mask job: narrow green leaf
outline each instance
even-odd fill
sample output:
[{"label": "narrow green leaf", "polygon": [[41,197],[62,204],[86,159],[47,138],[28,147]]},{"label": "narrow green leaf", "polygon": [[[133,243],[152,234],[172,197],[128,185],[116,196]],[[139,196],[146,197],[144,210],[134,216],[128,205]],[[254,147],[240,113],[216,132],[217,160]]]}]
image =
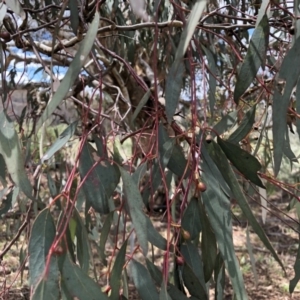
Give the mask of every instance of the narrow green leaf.
[{"label": "narrow green leaf", "polygon": [[56,197],[57,195],[57,188],[54,180],[52,179],[51,172],[49,169],[47,172],[47,181],[50,193],[52,198]]},{"label": "narrow green leaf", "polygon": [[232,133],[228,139],[228,141],[234,143],[234,144],[238,144],[241,140],[245,138],[251,130],[253,125],[255,121],[256,106],[255,104],[252,108],[247,111],[242,120],[238,128]]},{"label": "narrow green leaf", "polygon": [[118,300],[119,298],[119,292],[121,281],[122,272],[125,261],[126,250],[127,246],[127,239],[123,244],[120,250],[117,255],[115,262],[110,275],[110,286],[112,287],[112,291],[110,297],[110,299],[114,300]]},{"label": "narrow green leaf", "polygon": [[19,186],[23,193],[29,198],[33,200],[32,191],[32,187],[25,170],[24,165],[24,160],[20,145],[19,139],[14,127],[14,123],[10,121],[5,112],[3,110],[0,114],[0,153],[4,159],[9,174],[16,185]]},{"label": "narrow green leaf", "polygon": [[251,38],[247,53],[244,60],[237,77],[237,80],[234,92],[234,100],[237,105],[240,98],[244,93],[250,85],[256,76],[257,72],[261,66],[264,68],[266,58],[266,54],[268,46],[269,32],[269,26],[268,19],[266,15],[264,15],[256,29],[254,31]]},{"label": "narrow green leaf", "polygon": [[101,260],[104,265],[107,266],[107,264],[105,252],[105,246],[111,227],[111,225],[113,221],[113,216],[114,212],[110,212],[107,216],[101,230],[100,241],[99,247],[100,255]]},{"label": "narrow green leaf", "polygon": [[215,163],[218,167],[229,186],[243,213],[246,217],[249,223],[252,227],[255,232],[259,237],[269,251],[271,252],[275,259],[281,266],[284,271],[284,267],[280,259],[276,253],[269,240],[258,222],[253,214],[251,209],[243,192],[242,191],[240,186],[228,162],[225,158],[226,157],[220,148],[217,144],[213,142],[207,145],[209,152],[210,157],[214,160]]},{"label": "narrow green leaf", "polygon": [[71,27],[73,31],[74,34],[77,35],[77,31],[79,24],[78,4],[77,0],[69,0],[70,15],[70,19]]},{"label": "narrow green leaf", "polygon": [[137,185],[129,174],[121,167],[119,167],[123,183],[123,188],[126,198],[126,203],[128,207],[129,212],[140,245],[142,249],[145,256],[147,255],[148,249],[148,239],[146,227],[147,225],[147,219],[143,211],[143,201],[139,190]]},{"label": "narrow green leaf", "polygon": [[190,294],[198,299],[204,299],[202,300],[208,299],[207,294],[203,287],[201,283],[195,274],[193,270],[190,266],[189,264],[185,263],[183,267],[183,272],[182,276],[184,283],[184,284],[187,288]]},{"label": "narrow green leaf", "polygon": [[[5,199],[2,199],[0,211],[0,218],[2,218],[12,207],[13,194],[13,190],[11,190],[8,194]],[[7,188],[3,189],[6,191],[7,191]]]},{"label": "narrow green leaf", "polygon": [[201,298],[199,299],[206,299],[207,297],[206,283],[205,282],[203,266],[202,259],[200,256],[198,247],[192,243],[188,241],[187,242],[181,245],[180,246],[180,251],[182,254],[186,263],[187,264],[188,264],[196,277],[199,283],[200,283],[198,287],[199,293],[201,294]]},{"label": "narrow green leaf", "polygon": [[159,298],[158,293],[155,287],[148,271],[142,264],[133,259],[132,260],[130,264],[131,270],[131,272],[134,284],[137,289],[141,299],[146,300],[156,300]]},{"label": "narrow green leaf", "polygon": [[251,266],[254,277],[255,283],[255,287],[258,288],[258,277],[255,264],[255,258],[253,253],[252,244],[250,238],[249,226],[248,228],[247,226],[246,233],[246,246],[249,254]]},{"label": "narrow green leaf", "polygon": [[216,175],[219,171],[214,163],[208,154],[206,149],[202,146],[201,152],[203,159],[201,166],[203,173],[202,177],[208,189],[201,195],[207,212],[210,223],[214,231],[218,245],[220,251],[224,260],[229,276],[231,280],[234,292],[237,300],[247,300],[247,295],[243,279],[237,258],[236,257],[232,237],[232,223],[229,199],[225,195],[221,189]]},{"label": "narrow green leaf", "polygon": [[131,119],[131,124],[133,125],[136,118],[141,110],[146,104],[151,94],[151,90],[149,89],[142,98],[139,102],[138,105],[134,111],[134,112]]},{"label": "narrow green leaf", "polygon": [[258,177],[257,172],[261,169],[261,165],[259,161],[253,156],[248,152],[240,148],[239,146],[223,140],[218,136],[217,141],[219,145],[227,157],[236,168],[239,171],[245,176],[245,178],[249,180],[260,187],[265,188],[260,178]]},{"label": "narrow green leaf", "polygon": [[223,296],[225,288],[225,268],[223,259],[221,254],[220,251],[217,257],[214,271],[215,289],[215,300],[223,300],[224,298]]},{"label": "narrow green leaf", "polygon": [[41,159],[41,163],[43,164],[46,160],[48,160],[68,142],[75,132],[78,122],[79,121],[75,121],[66,128],[60,135],[57,139],[50,147],[46,152]]},{"label": "narrow green leaf", "polygon": [[190,201],[184,213],[181,224],[183,229],[189,232],[191,237],[191,240],[194,240],[199,234],[202,229],[201,224],[200,217],[201,219],[200,211],[199,213],[198,199],[193,197]]},{"label": "narrow green leaf", "polygon": [[47,208],[42,211],[38,215],[33,224],[30,237],[28,249],[29,253],[29,264],[30,280],[30,284],[34,289],[45,270],[46,264],[46,260],[51,246],[56,236],[56,230],[54,222],[49,209]]},{"label": "narrow green leaf", "polygon": [[273,99],[272,113],[273,127],[273,138],[274,160],[274,171],[276,177],[279,172],[283,154],[283,150],[285,141],[284,137],[287,124],[286,125],[287,117],[287,110],[290,103],[291,95],[300,75],[300,69],[295,67],[298,63],[298,59],[300,55],[300,37],[295,42],[293,46],[287,53],[282,62],[278,76],[279,87],[282,82],[283,84],[283,90],[282,92],[278,90],[278,87],[275,88]]},{"label": "narrow green leaf", "polygon": [[73,217],[76,223],[76,229],[75,233],[77,238],[76,243],[76,252],[78,261],[83,272],[87,274],[89,270],[90,255],[91,251],[89,241],[88,235],[86,229],[78,211],[74,208]]},{"label": "narrow green leaf", "polygon": [[[189,169],[186,170],[187,165],[187,161],[184,155],[182,147],[178,144],[174,142],[173,150],[171,155],[167,164],[168,169],[175,174],[181,178],[184,174],[185,175],[184,179],[185,178],[189,175]],[[164,152],[163,151],[163,147],[162,147],[166,142],[171,140],[175,140],[174,138],[170,138],[167,132],[161,123],[159,126],[159,145],[160,153]]]},{"label": "narrow green leaf", "polygon": [[166,109],[166,114],[169,122],[171,122],[172,118],[175,113],[180,95],[182,86],[184,72],[185,70],[183,62],[180,62],[178,65],[174,62],[166,79],[166,89],[165,93]]},{"label": "narrow green leaf", "polygon": [[202,255],[205,259],[203,261],[204,266],[203,267],[204,271],[205,283],[209,281],[212,275],[215,265],[217,254],[217,247],[216,238],[214,233],[212,229],[207,215],[205,211],[204,205],[202,203],[200,199],[199,200],[199,205],[200,219],[202,228],[206,229],[202,231],[201,240],[201,251]]},{"label": "narrow green leaf", "polygon": [[[89,143],[85,143],[83,147],[79,161],[79,172],[82,179],[86,178],[83,184],[83,189],[86,196],[89,201],[91,206],[98,212],[104,214],[110,213],[108,201],[112,195],[118,183],[120,178],[120,174],[117,166],[104,159],[102,160],[98,157],[94,149]],[[97,159],[99,160],[96,166],[93,167]]]},{"label": "narrow green leaf", "polygon": [[94,43],[95,37],[96,37],[99,24],[100,17],[98,11],[96,11],[93,21],[84,39],[81,43],[79,48],[66,74],[60,84],[51,101],[49,101],[47,106],[36,126],[36,132],[40,129],[43,123],[49,118],[56,108],[66,96],[71,88],[81,69],[84,64],[86,59],[90,52]]},{"label": "narrow green leaf", "polygon": [[161,285],[161,289],[159,295],[159,300],[172,300],[167,291],[167,287],[165,281],[163,280]]},{"label": "narrow green leaf", "polygon": [[167,246],[167,240],[163,237],[159,233],[154,227],[149,217],[147,216],[146,215],[147,225],[147,233],[148,241],[153,245],[159,248],[159,249],[166,250]]},{"label": "narrow green leaf", "polygon": [[222,116],[221,120],[213,127],[214,131],[215,131],[220,135],[232,128],[237,121],[237,110],[235,110],[223,116]]},{"label": "narrow green leaf", "polygon": [[216,95],[216,88],[217,84],[216,83],[217,67],[214,55],[210,49],[205,47],[204,45],[201,45],[203,50],[204,50],[208,63],[209,75],[208,73],[209,79],[209,90],[208,94],[209,102],[209,106],[211,114],[213,115],[215,110]]},{"label": "narrow green leaf", "polygon": [[34,300],[55,300],[59,299],[59,271],[56,257],[51,257],[47,272],[39,281],[31,299]]},{"label": "narrow green leaf", "polygon": [[62,272],[61,279],[65,287],[69,294],[81,300],[85,299],[94,300],[107,300],[109,299],[101,290],[99,285],[95,282],[85,273],[76,265],[71,261],[69,256],[67,255],[64,260]]},{"label": "narrow green leaf", "polygon": [[[147,259],[146,260],[146,264],[152,278],[153,278],[157,285],[160,285],[163,280],[163,277],[161,272],[152,262]],[[168,293],[171,297],[171,299],[176,300],[187,300],[188,298],[178,289],[173,285],[169,283],[168,282],[167,291]]]},{"label": "narrow green leaf", "polygon": [[295,261],[294,268],[295,274],[294,278],[290,280],[289,288],[289,292],[292,294],[300,279],[300,235],[299,238],[299,242],[297,254]]}]

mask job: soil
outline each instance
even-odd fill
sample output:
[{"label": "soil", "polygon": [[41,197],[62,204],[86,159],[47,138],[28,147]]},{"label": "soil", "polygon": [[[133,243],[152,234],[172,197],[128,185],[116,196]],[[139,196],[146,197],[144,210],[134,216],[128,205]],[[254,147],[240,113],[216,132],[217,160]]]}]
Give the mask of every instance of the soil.
[{"label": "soil", "polygon": [[[286,208],[289,202],[288,197],[282,197],[278,194],[273,197],[270,197],[268,206],[273,213],[268,212],[265,224],[261,224],[266,232],[272,244],[277,252],[285,267],[286,274],[268,251],[264,247],[262,243],[253,231],[249,227],[251,245],[255,260],[255,268],[257,275],[255,276],[251,266],[251,262],[247,246],[247,224],[237,207],[233,205],[232,210],[234,216],[233,229],[233,237],[237,255],[244,278],[246,289],[250,299],[260,300],[267,299],[279,300],[290,299],[300,299],[300,284],[297,285],[293,294],[289,295],[289,282],[294,276],[294,266],[299,242],[298,233],[291,228],[297,229],[297,222],[289,218],[290,217],[297,219],[295,213],[288,213],[286,216],[281,213],[275,212],[275,208],[286,212]],[[22,273],[20,270],[20,249],[26,249],[23,236],[9,252],[0,263],[0,300],[10,300],[29,299],[29,291],[27,283],[28,271],[27,262]],[[21,223],[10,219],[5,219],[0,221],[0,253],[13,237]],[[226,282],[226,287],[224,299],[233,299],[233,291],[231,285],[227,277]],[[254,202],[250,204],[257,218],[261,220],[261,208],[258,203]],[[135,300],[140,298],[133,285],[129,285],[129,291],[130,295],[129,299]],[[154,224],[156,228],[159,227],[162,233],[165,227],[165,223],[159,222],[160,218],[155,218]],[[212,288],[210,291],[210,299],[214,299],[214,292]]]}]

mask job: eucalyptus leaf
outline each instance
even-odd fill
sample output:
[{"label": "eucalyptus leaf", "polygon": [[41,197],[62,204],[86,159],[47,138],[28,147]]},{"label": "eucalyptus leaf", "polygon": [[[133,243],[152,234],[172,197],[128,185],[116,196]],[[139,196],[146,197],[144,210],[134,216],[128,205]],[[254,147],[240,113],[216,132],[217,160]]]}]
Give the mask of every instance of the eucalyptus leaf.
[{"label": "eucalyptus leaf", "polygon": [[217,140],[218,143],[227,157],[237,169],[239,171],[245,176],[245,178],[249,180],[255,184],[260,187],[265,188],[261,180],[256,173],[261,169],[261,164],[256,158],[246,151],[242,149],[237,145],[231,143],[227,141],[225,141],[218,137]]},{"label": "eucalyptus leaf", "polygon": [[251,38],[247,53],[238,74],[234,92],[234,100],[237,105],[240,98],[244,93],[250,85],[254,79],[260,67],[264,68],[266,57],[266,53],[268,48],[269,32],[269,24],[268,19],[266,15],[264,15],[261,20],[259,24],[254,31]]}]

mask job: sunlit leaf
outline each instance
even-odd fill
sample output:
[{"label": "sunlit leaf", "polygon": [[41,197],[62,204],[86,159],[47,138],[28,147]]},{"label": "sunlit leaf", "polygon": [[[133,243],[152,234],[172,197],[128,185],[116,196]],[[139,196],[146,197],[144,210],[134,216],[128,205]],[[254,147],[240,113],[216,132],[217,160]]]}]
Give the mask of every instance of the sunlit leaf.
[{"label": "sunlit leaf", "polygon": [[269,30],[269,23],[266,14],[261,20],[259,24],[253,33],[250,42],[246,55],[243,62],[238,74],[234,92],[234,100],[237,105],[240,98],[244,93],[250,85],[256,76],[257,72],[261,66],[264,68],[266,58],[266,54],[268,46]]},{"label": "sunlit leaf", "polygon": [[46,261],[51,246],[56,236],[56,230],[54,221],[48,208],[40,212],[33,224],[30,237],[28,249],[29,253],[29,260],[30,282],[31,286],[35,288],[38,282],[44,273],[46,266]]},{"label": "sunlit leaf", "polygon": [[232,128],[237,121],[237,112],[235,109],[234,111],[224,115],[218,123],[213,127],[214,131],[215,131],[220,135]]},{"label": "sunlit leaf", "polygon": [[78,261],[83,272],[88,273],[89,269],[90,257],[90,253],[91,251],[87,232],[83,222],[78,211],[75,208],[73,215],[74,220],[76,223],[76,229],[75,234],[77,238],[76,243],[76,252]]},{"label": "sunlit leaf", "polygon": [[96,10],[94,18],[86,35],[84,39],[81,43],[79,48],[66,74],[60,84],[51,101],[49,101],[47,106],[38,122],[36,126],[36,131],[40,129],[43,123],[48,119],[58,106],[65,97],[71,88],[81,69],[84,64],[86,59],[89,54],[94,42],[97,32],[99,24],[100,17],[98,12]]},{"label": "sunlit leaf", "polygon": [[283,84],[283,91],[278,90],[281,87],[276,87],[274,92],[272,110],[273,114],[272,118],[273,122],[273,128],[274,162],[274,171],[276,177],[279,172],[283,154],[283,150],[285,142],[285,135],[287,123],[287,110],[291,100],[291,95],[300,75],[300,69],[295,67],[298,62],[298,58],[300,54],[300,37],[295,42],[292,48],[289,50],[284,58],[279,71],[278,78],[278,82]]},{"label": "sunlit leaf", "polygon": [[138,240],[143,251],[144,255],[146,255],[148,251],[148,238],[146,229],[147,227],[147,219],[143,211],[143,201],[139,190],[137,185],[127,171],[120,167],[120,171],[123,183],[123,187],[126,198],[126,203],[128,206],[128,212],[130,215]]},{"label": "sunlit leaf", "polygon": [[32,187],[30,182],[27,176],[24,166],[24,160],[20,145],[19,139],[14,127],[14,123],[9,120],[4,111],[0,112],[0,153],[4,159],[9,174],[16,185],[19,186],[24,193],[27,197],[33,199],[32,194]]},{"label": "sunlit leaf", "polygon": [[62,132],[58,138],[50,147],[46,152],[41,159],[41,163],[43,163],[47,160],[48,160],[68,142],[75,132],[78,122],[79,121],[76,121],[71,124]]},{"label": "sunlit leaf", "polygon": [[223,140],[218,137],[217,140],[219,145],[227,157],[237,169],[239,171],[245,176],[245,178],[249,180],[260,187],[265,188],[260,178],[258,177],[257,172],[261,169],[261,165],[257,159],[248,152],[240,148],[239,146]]},{"label": "sunlit leaf", "polygon": [[236,130],[232,133],[228,139],[228,141],[233,143],[237,144],[243,139],[244,139],[251,130],[253,125],[255,121],[256,105],[254,105],[251,109],[246,112],[241,122]]}]

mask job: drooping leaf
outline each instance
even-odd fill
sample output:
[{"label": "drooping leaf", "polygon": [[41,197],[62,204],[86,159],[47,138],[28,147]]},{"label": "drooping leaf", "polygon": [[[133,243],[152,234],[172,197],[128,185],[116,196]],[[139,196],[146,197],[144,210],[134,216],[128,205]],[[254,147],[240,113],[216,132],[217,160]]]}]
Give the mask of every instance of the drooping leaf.
[{"label": "drooping leaf", "polygon": [[76,243],[76,252],[78,261],[82,270],[87,274],[89,270],[90,256],[91,251],[89,241],[88,235],[86,229],[78,211],[74,208],[73,217],[73,218],[76,223],[76,229],[75,234],[77,238]]},{"label": "drooping leaf", "polygon": [[46,160],[48,160],[68,142],[75,132],[78,122],[79,121],[75,121],[66,128],[61,134],[58,138],[50,147],[46,152],[41,159],[41,163],[43,164]]},{"label": "drooping leaf", "polygon": [[31,299],[34,300],[55,300],[59,299],[59,271],[58,267],[57,258],[53,256],[54,257],[51,257],[47,272],[39,281]]},{"label": "drooping leaf", "polygon": [[166,79],[166,90],[165,94],[166,108],[166,114],[169,122],[171,122],[172,118],[175,113],[179,99],[181,91],[184,72],[185,68],[183,62],[180,62],[178,65],[174,62]]},{"label": "drooping leaf", "polygon": [[264,15],[256,29],[254,31],[251,38],[247,53],[238,74],[235,88],[234,93],[234,100],[237,105],[240,98],[244,93],[250,85],[256,76],[257,72],[261,66],[264,68],[266,57],[266,53],[268,48],[269,30],[269,24],[268,19],[266,15]]},{"label": "drooping leaf", "polygon": [[202,229],[201,224],[200,218],[201,216],[199,211],[198,200],[199,199],[192,197],[184,213],[181,224],[183,229],[189,232],[191,240],[194,240],[199,234]]},{"label": "drooping leaf", "polygon": [[167,242],[165,238],[155,229],[149,217],[146,216],[147,226],[147,233],[148,241],[153,245],[159,248],[159,249],[166,250],[167,246]]},{"label": "drooping leaf", "polygon": [[[158,267],[153,264],[152,262],[147,259],[146,260],[146,264],[151,276],[158,286],[159,285],[160,285],[163,280],[163,277],[161,272],[158,268]],[[171,299],[176,300],[185,300],[189,299],[178,289],[173,285],[169,283],[168,284],[167,289],[168,293],[171,297]]]},{"label": "drooping leaf", "polygon": [[127,240],[125,240],[120,250],[117,255],[115,262],[110,275],[110,286],[112,287],[112,291],[110,297],[110,299],[114,300],[118,300],[119,298],[119,292],[123,267],[125,262],[125,258],[127,245]]},{"label": "drooping leaf", "polygon": [[183,77],[184,69],[183,59],[187,48],[194,33],[196,27],[204,9],[206,5],[206,0],[198,0],[195,4],[192,10],[185,27],[184,27],[179,44],[177,48],[175,59],[171,67],[168,75],[166,79],[166,115],[170,123],[176,110],[181,90]]},{"label": "drooping leaf", "polygon": [[[13,191],[12,189],[8,194],[7,194],[5,199],[2,199],[0,211],[0,218],[6,214],[12,207]],[[6,188],[2,191],[8,191],[8,189]]]},{"label": "drooping leaf", "polygon": [[147,269],[140,263],[133,259],[132,260],[130,264],[131,270],[131,272],[134,284],[142,300],[157,300],[158,298],[158,293],[154,285],[151,277]]},{"label": "drooping leaf", "polygon": [[271,252],[275,259],[281,266],[284,271],[284,267],[280,259],[271,244],[268,238],[253,214],[253,213],[237,180],[228,162],[225,158],[226,157],[220,148],[216,143],[213,142],[207,145],[210,156],[218,167],[222,175],[228,184],[243,213],[246,217],[249,223],[252,227],[255,232],[259,237],[269,251]]},{"label": "drooping leaf", "polygon": [[209,72],[208,77],[209,75],[209,93],[208,91],[209,105],[210,111],[212,115],[214,114],[216,98],[215,92],[216,94],[216,81],[217,67],[216,63],[215,58],[211,50],[203,45],[202,44],[202,48],[204,51],[205,52],[208,63]]},{"label": "drooping leaf", "polygon": [[66,254],[63,265],[61,276],[61,280],[66,289],[70,295],[79,299],[100,300],[107,300],[109,299],[101,290],[100,286],[95,282],[84,272],[75,264],[71,261],[69,256]]},{"label": "drooping leaf", "polygon": [[201,283],[195,274],[193,270],[189,264],[185,263],[183,267],[183,271],[182,275],[184,283],[188,290],[190,294],[198,299],[204,299],[202,300],[208,299],[207,294]]},{"label": "drooping leaf", "polygon": [[30,285],[35,288],[39,280],[42,276],[45,271],[46,265],[46,260],[51,246],[56,236],[56,230],[55,226],[54,221],[50,212],[50,209],[47,208],[42,211],[38,215],[33,224],[30,237],[28,249],[29,253],[29,263],[30,281]]},{"label": "drooping leaf", "polygon": [[32,187],[30,182],[27,176],[24,166],[24,160],[20,145],[19,139],[17,134],[15,130],[13,122],[11,122],[3,110],[0,114],[0,153],[4,159],[9,174],[16,185],[19,186],[22,191],[28,198],[33,199],[32,192]]},{"label": "drooping leaf", "polygon": [[203,173],[202,179],[205,183],[207,188],[205,192],[201,194],[210,223],[215,234],[219,249],[221,253],[232,284],[236,299],[241,300],[247,299],[247,295],[243,279],[237,258],[236,259],[232,236],[232,223],[229,199],[225,195],[221,189],[216,175],[219,171],[204,147],[202,147],[201,152],[203,159],[201,166]]},{"label": "drooping leaf", "polygon": [[159,296],[159,300],[172,300],[170,296],[167,291],[167,286],[164,280],[162,282],[160,291]]},{"label": "drooping leaf", "polygon": [[78,8],[78,4],[77,0],[69,0],[70,15],[70,19],[71,27],[73,31],[74,34],[77,35],[77,31],[79,24],[79,17]]},{"label": "drooping leaf", "polygon": [[203,264],[205,282],[209,281],[212,275],[215,265],[217,254],[217,247],[216,238],[210,224],[209,219],[205,211],[204,205],[203,205],[201,200],[199,198],[199,206],[200,220],[202,228],[206,229],[202,231],[201,240],[201,247],[202,257],[204,257]]},{"label": "drooping leaf", "polygon": [[[112,195],[116,187],[119,182],[120,174],[117,166],[111,163],[105,159],[101,160],[97,155],[95,150],[88,144],[90,143],[85,143],[82,149],[81,155],[79,161],[79,172],[82,180],[85,178],[83,185],[83,189],[86,196],[89,201],[90,205],[98,212],[104,214],[110,213],[108,201]],[[96,166],[93,165],[96,163]]]},{"label": "drooping leaf", "polygon": [[234,125],[237,121],[237,112],[235,109],[234,111],[224,115],[218,123],[213,127],[214,131],[215,131],[220,135],[227,131],[232,127],[234,126]]},{"label": "drooping leaf", "polygon": [[294,268],[295,274],[294,278],[290,280],[289,288],[289,292],[292,294],[300,279],[300,237],[299,235],[299,239],[297,255],[295,259],[295,260]]},{"label": "drooping leaf", "polygon": [[[182,147],[178,144],[176,143],[172,143],[174,144],[173,148],[172,153],[167,164],[168,169],[175,174],[181,178],[184,174],[184,178],[186,178],[189,174],[189,169],[187,169],[187,161],[184,155]],[[167,132],[161,123],[159,126],[159,145],[160,153],[163,153],[164,150],[163,145],[168,141],[174,140],[174,138],[169,137],[168,133]]]},{"label": "drooping leaf", "polygon": [[258,288],[258,277],[255,264],[255,259],[250,238],[250,234],[249,227],[247,227],[246,234],[246,244],[250,259],[251,266],[254,277],[255,283],[256,288]]},{"label": "drooping leaf", "polygon": [[251,130],[253,125],[255,121],[256,106],[255,104],[252,108],[247,111],[242,120],[238,128],[232,133],[228,139],[228,141],[233,143],[238,144],[241,140],[245,138]]},{"label": "drooping leaf", "polygon": [[260,178],[258,177],[257,172],[261,169],[261,165],[257,159],[248,152],[240,148],[239,146],[223,140],[218,136],[217,141],[219,145],[227,157],[236,168],[240,172],[245,176],[245,178],[249,180],[260,187],[265,188]]},{"label": "drooping leaf", "polygon": [[51,115],[57,107],[66,96],[72,86],[80,71],[85,62],[86,59],[89,54],[94,42],[97,32],[99,24],[100,17],[98,12],[96,10],[94,18],[86,35],[84,39],[81,43],[79,48],[66,74],[60,84],[52,99],[48,103],[48,104],[43,113],[36,126],[36,132],[40,129],[42,125]]},{"label": "drooping leaf", "polygon": [[189,241],[185,243],[180,245],[180,252],[181,252],[183,256],[185,261],[190,267],[200,284],[198,287],[199,292],[203,295],[200,299],[204,299],[207,298],[207,292],[204,274],[202,259],[200,255],[198,247]]},{"label": "drooping leaf", "polygon": [[105,246],[111,227],[111,225],[113,221],[113,216],[114,212],[110,212],[107,216],[101,230],[100,240],[99,249],[101,261],[106,267],[107,265],[107,264],[105,252]]},{"label": "drooping leaf", "polygon": [[[284,136],[286,131],[287,111],[288,107],[290,103],[291,95],[295,86],[297,83],[300,73],[299,68],[294,68],[297,64],[300,53],[300,37],[295,42],[292,48],[289,50],[284,58],[279,71],[278,78],[279,87],[275,87],[274,92],[272,109],[273,131],[273,138],[274,160],[274,173],[276,177],[279,171],[282,159],[285,140]],[[281,82],[283,85],[283,91],[279,90]]]},{"label": "drooping leaf", "polygon": [[143,211],[143,201],[139,190],[137,185],[129,174],[121,167],[119,167],[123,183],[123,188],[126,198],[126,203],[128,207],[128,212],[130,215],[140,245],[143,251],[144,255],[147,255],[148,249],[148,242],[147,229],[146,231],[147,225],[147,219]]},{"label": "drooping leaf", "polygon": [[219,253],[217,257],[214,271],[215,289],[215,300],[222,300],[224,299],[223,294],[224,294],[225,280],[225,268],[223,259],[220,252]]},{"label": "drooping leaf", "polygon": [[134,112],[131,119],[131,124],[133,125],[136,118],[141,110],[146,104],[151,94],[151,90],[149,89],[142,98],[139,102],[139,103],[135,110],[134,111]]}]

